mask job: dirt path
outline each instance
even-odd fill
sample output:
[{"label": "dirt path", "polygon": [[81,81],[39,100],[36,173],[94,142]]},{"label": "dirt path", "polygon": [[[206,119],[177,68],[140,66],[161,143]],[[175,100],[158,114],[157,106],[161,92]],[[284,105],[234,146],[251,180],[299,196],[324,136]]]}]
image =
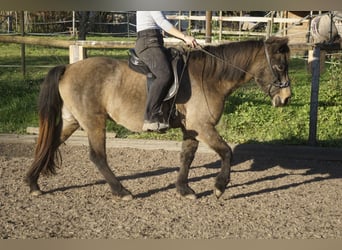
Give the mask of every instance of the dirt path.
[{"label": "dirt path", "polygon": [[179,142],[175,142],[111,139],[107,141],[109,163],[126,188],[134,194],[135,199],[129,202],[117,201],[112,198],[108,186],[89,159],[87,142],[81,137],[73,138],[62,147],[63,165],[56,176],[39,178],[41,187],[46,193],[38,198],[30,197],[27,188],[22,181],[27,168],[32,160],[35,136],[0,135],[0,215],[1,221],[0,238],[99,238],[122,239],[160,238],[205,239],[256,239],[318,239],[342,239],[342,181],[342,150],[302,147],[258,145],[234,145],[235,156],[232,170],[231,183],[221,199],[217,200],[212,193],[214,178],[219,170],[219,159],[211,150],[201,145],[190,172],[190,185],[197,192],[199,199],[192,201],[176,197],[174,184],[179,164]]}]

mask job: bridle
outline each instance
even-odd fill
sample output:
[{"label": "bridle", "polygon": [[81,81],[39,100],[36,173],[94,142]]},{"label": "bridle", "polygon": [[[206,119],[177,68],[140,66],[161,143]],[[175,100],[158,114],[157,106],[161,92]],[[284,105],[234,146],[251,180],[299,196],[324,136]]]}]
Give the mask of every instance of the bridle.
[{"label": "bridle", "polygon": [[[271,97],[271,91],[272,87],[276,87],[282,89],[282,88],[286,88],[290,86],[290,81],[282,82],[280,81],[279,77],[274,71],[273,66],[272,68],[270,57],[268,52],[267,49],[266,43],[264,41],[264,48],[267,62],[274,78],[274,79],[269,85],[268,93]],[[202,46],[200,45],[198,45],[199,49],[203,52],[221,61],[222,62],[227,64],[234,68],[239,70],[245,73],[251,75],[257,82],[258,78],[254,74],[239,67],[233,64],[228,61],[221,58],[207,50]]]},{"label": "bridle", "polygon": [[272,73],[274,78],[274,81],[270,84],[269,91],[268,91],[270,96],[271,87],[273,86],[282,89],[282,88],[286,88],[290,86],[290,81],[282,82],[280,81],[279,76],[275,73],[271,64],[271,62],[269,54],[267,48],[265,41],[264,44],[264,48],[267,61],[267,62]]}]

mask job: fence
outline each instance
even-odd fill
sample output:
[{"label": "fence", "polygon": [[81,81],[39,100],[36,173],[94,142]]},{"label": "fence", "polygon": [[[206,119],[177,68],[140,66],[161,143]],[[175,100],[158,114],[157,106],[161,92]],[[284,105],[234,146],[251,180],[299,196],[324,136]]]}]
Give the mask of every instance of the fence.
[{"label": "fence", "polygon": [[[83,59],[83,48],[129,48],[135,45],[133,42],[107,42],[85,41],[54,41],[54,39],[46,39],[27,37],[9,36],[11,37],[0,37],[0,42],[9,42],[33,44],[61,47],[69,47],[70,55],[69,53],[70,63]],[[312,89],[310,107],[310,117],[309,138],[309,142],[312,146],[316,144],[317,122],[318,96],[319,79],[320,57],[320,46],[315,46],[313,62],[312,61],[313,67]],[[309,44],[297,44],[295,48],[307,50],[313,46]],[[336,44],[336,47],[332,48],[326,47],[322,47],[322,49],[334,50],[341,49],[341,44]],[[293,44],[289,46],[294,48]]]},{"label": "fence", "polygon": [[[234,35],[246,35],[244,34],[267,36],[273,33],[273,24],[290,24],[294,25],[300,23],[307,22],[307,19],[274,17],[274,12],[268,17],[256,17],[236,16],[224,17],[220,11],[218,16],[213,16],[212,18],[213,22],[218,22],[218,31],[214,29],[213,33],[218,32],[220,40],[225,31],[228,35],[228,30],[223,30],[223,22],[239,22],[239,32],[231,30]],[[83,48],[128,48],[133,46],[134,42],[109,42],[87,41],[60,41],[52,39],[12,36],[0,36],[0,42],[11,42],[25,44],[35,44],[48,46],[65,47],[69,47],[70,53],[70,62],[74,62],[83,58]],[[318,99],[319,73],[320,61],[319,55],[320,47],[315,47],[313,64],[315,68],[312,81],[312,93],[310,115],[310,134],[309,143],[314,145],[316,141],[317,113]],[[202,22],[206,20],[204,16],[192,16],[190,11],[188,15],[168,15],[168,18],[176,21],[175,25],[182,27],[182,21],[188,21],[187,26],[192,27],[191,21],[200,21]],[[1,19],[0,24],[4,23],[6,19],[8,20],[7,33],[15,33],[14,30],[18,28],[18,23],[12,19],[7,15],[5,19]],[[313,47],[312,45],[304,43],[299,44],[290,44],[291,50],[307,50]],[[254,34],[250,33],[253,27],[257,26],[261,23],[266,23],[266,28],[262,32],[258,32]],[[74,17],[71,25],[72,29],[71,35],[75,35],[76,25],[77,21]],[[130,33],[129,27],[135,25],[125,21],[125,24],[128,28],[128,37]],[[65,24],[68,21],[64,20],[58,22],[54,22],[55,25]],[[341,43],[337,47],[333,49],[341,49]],[[247,33],[243,33],[245,28],[248,29]],[[278,28],[277,32],[284,32]],[[201,32],[199,31],[193,30],[190,32]],[[321,49],[332,49],[323,47]],[[12,28],[13,32],[9,32]],[[114,33],[108,33],[112,35]],[[70,29],[68,31],[70,34]]]},{"label": "fence", "polygon": [[[212,28],[211,32],[218,41],[222,40],[226,36],[238,36],[239,39],[245,36],[267,37],[273,34],[286,35],[286,32],[290,27],[309,22],[309,18],[285,18],[285,11],[275,11],[256,13],[260,16],[252,16],[253,12],[240,11],[238,12],[214,11],[212,17]],[[70,12],[30,12],[24,11],[24,26],[25,34],[30,35],[70,35],[75,36],[79,30],[84,17],[84,12],[68,11]],[[122,11],[120,12],[86,12],[87,33],[91,35],[112,36],[116,36],[127,37],[136,36],[135,11]],[[170,11],[165,13],[170,21],[181,30],[190,32],[194,34],[205,34],[205,25],[206,17],[204,11]],[[21,30],[19,13],[14,11],[0,11],[0,33],[5,34],[18,34]]]},{"label": "fence", "polygon": [[[80,28],[81,23],[84,21],[87,26],[87,33],[97,35],[120,36],[127,36],[125,37],[135,36],[135,26],[134,22],[135,18],[135,12],[129,11],[107,12],[84,12],[70,11],[66,12],[58,11],[30,12],[25,11],[23,16],[24,20],[24,30],[27,35],[52,36],[63,35],[69,35],[76,36]],[[22,29],[20,22],[20,13],[15,11],[0,11],[0,33],[5,34],[19,34]]]}]

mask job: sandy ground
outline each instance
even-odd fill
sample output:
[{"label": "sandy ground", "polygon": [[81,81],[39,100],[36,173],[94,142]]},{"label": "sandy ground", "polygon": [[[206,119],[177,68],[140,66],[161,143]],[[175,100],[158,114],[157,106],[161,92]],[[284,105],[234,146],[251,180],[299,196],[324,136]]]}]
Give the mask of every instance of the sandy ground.
[{"label": "sandy ground", "polygon": [[231,182],[222,197],[218,201],[212,192],[215,177],[219,170],[220,164],[218,156],[207,148],[201,146],[190,171],[190,186],[198,193],[198,199],[193,201],[176,197],[174,183],[178,172],[180,142],[141,141],[110,139],[107,145],[108,162],[125,187],[133,193],[134,199],[128,202],[113,199],[108,186],[88,157],[88,147],[84,138],[74,138],[61,147],[63,163],[56,176],[40,177],[40,185],[45,194],[39,197],[30,197],[28,188],[23,182],[23,177],[33,158],[34,144],[34,136],[0,135],[0,238],[5,239],[64,238],[89,239],[236,239],[342,239],[342,181],[342,149],[329,149],[287,146],[251,145],[234,145],[234,164],[232,168]]}]

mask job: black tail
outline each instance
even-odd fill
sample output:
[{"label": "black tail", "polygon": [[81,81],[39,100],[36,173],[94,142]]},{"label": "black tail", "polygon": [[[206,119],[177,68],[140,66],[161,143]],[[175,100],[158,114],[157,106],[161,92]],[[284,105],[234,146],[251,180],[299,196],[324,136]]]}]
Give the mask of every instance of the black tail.
[{"label": "black tail", "polygon": [[[26,176],[26,181],[30,182],[38,179],[40,172],[56,174],[55,167],[60,163],[61,159],[60,155],[58,153],[58,148],[60,144],[60,138],[62,127],[61,109],[63,104],[63,102],[59,93],[59,81],[65,70],[65,64],[60,66],[57,66],[51,69],[45,79],[41,86],[38,103],[39,117],[39,133],[35,153],[34,160]],[[55,160],[57,160],[57,165],[55,161]]]}]

